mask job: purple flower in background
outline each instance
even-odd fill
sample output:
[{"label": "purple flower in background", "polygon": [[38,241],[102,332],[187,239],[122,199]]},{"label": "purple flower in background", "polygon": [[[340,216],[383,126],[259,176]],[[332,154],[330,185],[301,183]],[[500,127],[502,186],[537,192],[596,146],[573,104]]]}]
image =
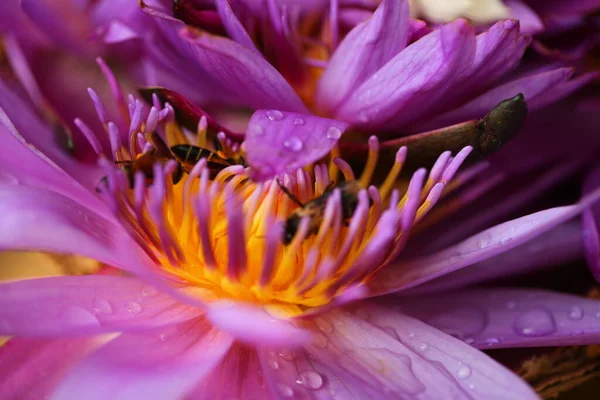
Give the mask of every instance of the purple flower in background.
[{"label": "purple flower in background", "polygon": [[[18,17],[36,25],[38,32],[1,20],[17,46],[7,52],[12,72],[0,78],[0,208],[0,249],[84,255],[121,271],[115,274],[40,278],[0,284],[0,335],[13,336],[0,350],[0,398],[185,399],[368,399],[424,398],[532,399],[538,396],[514,374],[479,350],[598,343],[600,301],[545,290],[501,287],[493,281],[585,256],[598,277],[600,180],[594,160],[599,141],[592,135],[566,138],[562,133],[586,124],[572,118],[568,102],[556,103],[593,79],[594,73],[572,77],[573,70],[520,62],[529,42],[515,21],[500,21],[478,35],[463,19],[432,29],[410,18],[406,1],[385,0],[371,15],[369,2],[283,1],[148,1],[135,9],[108,2],[46,1],[40,9],[23,0]],[[108,82],[106,92],[76,69],[71,76],[87,86],[95,119],[88,118],[88,109],[56,89],[56,82],[32,71],[36,57],[19,58],[24,42],[43,60],[41,42],[50,42],[55,54],[75,60],[114,57],[129,79],[168,87],[140,90],[146,101],[124,93],[104,59],[96,60]],[[524,213],[522,209],[562,179],[587,171],[579,202]],[[51,109],[72,130],[77,158],[56,140]],[[525,101],[536,117],[526,121],[524,134],[507,145],[494,134],[506,131],[510,140],[525,118]],[[491,158],[458,171],[472,152],[482,156],[505,146]],[[232,112],[242,120],[244,134],[234,133]],[[364,156],[359,177],[347,163]],[[57,24],[66,17],[77,18],[77,25]],[[420,152],[424,148],[435,155],[430,163]],[[485,290],[472,285],[487,282]]]}]

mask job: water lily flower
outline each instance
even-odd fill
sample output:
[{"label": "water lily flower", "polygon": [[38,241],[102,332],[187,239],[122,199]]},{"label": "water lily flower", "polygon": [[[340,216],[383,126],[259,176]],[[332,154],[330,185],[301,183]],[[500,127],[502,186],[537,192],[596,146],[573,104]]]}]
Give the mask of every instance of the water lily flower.
[{"label": "water lily flower", "polygon": [[[581,213],[600,197],[600,192],[594,188],[576,205],[547,210],[499,225],[457,245],[455,253],[402,263],[393,262],[406,245],[407,236],[432,209],[470,151],[468,147],[453,156],[444,152],[429,171],[417,170],[401,191],[392,187],[407,157],[406,147],[399,150],[387,179],[379,186],[369,185],[380,147],[375,136],[369,140],[369,161],[359,178],[340,157],[313,166],[310,174],[301,168],[276,180],[259,183],[249,180],[243,165],[215,165],[203,158],[176,180],[177,161],[157,159],[149,172],[126,162],[151,155],[158,157],[161,143],[207,146],[209,119],[201,117],[195,137],[180,128],[169,105],[163,105],[155,95],[152,108],[129,96],[126,136],[112,120],[105,123],[112,154],[108,160],[92,130],[81,128],[100,159],[100,167],[76,161],[53,141],[50,128],[34,113],[30,103],[5,85],[0,92],[3,150],[0,154],[2,166],[0,248],[79,254],[121,269],[122,275],[67,276],[26,280],[0,284],[0,334],[14,337],[0,348],[1,392],[12,398],[172,398],[396,398],[400,397],[528,399],[537,397],[518,377],[477,349],[596,342],[600,333],[594,314],[600,303],[570,295],[520,289],[461,290],[433,304],[430,297],[405,296],[401,302],[371,297],[415,287],[471,263],[490,259]],[[248,128],[286,162],[307,151],[305,162],[309,165],[321,150],[338,141],[347,126],[344,122],[298,113],[262,109],[255,113]],[[336,185],[325,200],[317,226],[309,215],[300,214],[289,245],[281,238],[291,212],[326,192],[341,170],[345,181],[357,184],[356,205],[348,206],[348,193]],[[217,135],[225,153],[234,155],[240,149],[228,137]],[[105,105],[92,95],[101,119]],[[120,166],[126,165],[138,172],[128,176]],[[125,97],[113,86],[116,99]]]}]

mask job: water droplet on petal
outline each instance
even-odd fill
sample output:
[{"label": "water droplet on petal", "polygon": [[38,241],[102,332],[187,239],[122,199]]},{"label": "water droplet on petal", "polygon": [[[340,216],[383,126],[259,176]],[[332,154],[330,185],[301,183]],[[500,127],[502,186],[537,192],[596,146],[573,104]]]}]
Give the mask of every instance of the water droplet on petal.
[{"label": "water droplet on petal", "polygon": [[126,304],[125,309],[131,314],[137,314],[141,312],[142,311],[142,307],[139,303],[131,301]]},{"label": "water droplet on petal", "polygon": [[471,345],[475,343],[475,339],[472,337],[468,337],[464,339],[464,342],[469,345]]},{"label": "water droplet on petal", "polygon": [[294,393],[293,389],[290,387],[284,384],[279,383],[276,385],[278,392],[279,392],[281,396],[289,398],[293,397]]},{"label": "water droplet on petal", "polygon": [[110,304],[107,300],[100,298],[96,298],[94,301],[94,311],[101,314],[112,314],[113,312],[112,306]]},{"label": "water droplet on petal", "polygon": [[334,327],[333,326],[330,322],[325,319],[317,319],[316,323],[320,330],[325,333],[328,334],[332,333],[334,331]]},{"label": "water droplet on petal", "polygon": [[150,286],[145,286],[142,290],[142,296],[146,297],[155,295],[158,292],[154,287]]},{"label": "water droplet on petal", "polygon": [[410,332],[408,336],[412,339],[415,338],[416,334],[414,332]]},{"label": "water droplet on petal", "polygon": [[468,385],[468,387],[470,390],[474,390],[476,386],[474,386],[476,385],[472,383]]},{"label": "water droplet on petal", "polygon": [[80,307],[74,306],[68,306],[64,311],[62,315],[63,320],[69,324],[80,326],[97,326],[100,324],[97,318],[92,313],[85,309]]},{"label": "water droplet on petal", "polygon": [[281,112],[277,110],[267,110],[265,114],[270,121],[279,121],[283,119],[284,118],[284,114]]},{"label": "water droplet on petal", "polygon": [[283,146],[295,152],[297,152],[301,151],[303,147],[303,143],[302,142],[299,138],[295,137],[290,137],[290,138],[284,141]]},{"label": "water droplet on petal", "polygon": [[260,125],[256,124],[250,124],[248,127],[248,134],[252,136],[261,136],[264,134],[264,130],[263,129]]},{"label": "water droplet on petal", "polygon": [[548,335],[554,332],[556,328],[554,319],[552,315],[548,310],[541,308],[532,309],[519,316],[514,325],[514,329],[516,333],[525,336],[535,337]]},{"label": "water droplet on petal", "polygon": [[500,240],[501,245],[502,244],[505,244],[511,241],[512,239],[512,237],[505,237]]},{"label": "water droplet on petal", "polygon": [[279,368],[279,363],[275,360],[268,360],[268,362],[267,363],[270,368],[274,370],[278,370]]},{"label": "water droplet on petal", "polygon": [[477,245],[479,249],[485,249],[490,244],[491,240],[491,236],[490,235],[486,235],[481,237],[477,240]]},{"label": "water droplet on petal", "polygon": [[427,351],[430,347],[429,343],[421,342],[418,347],[419,351],[423,352]]},{"label": "water droplet on petal", "polygon": [[318,333],[314,335],[314,343],[316,347],[322,348],[326,348],[328,344],[328,339],[323,335],[324,334]]},{"label": "water droplet on petal", "polygon": [[320,389],[323,385],[323,380],[322,376],[318,373],[314,371],[305,371],[300,374],[300,378],[297,382],[310,389],[315,390]]},{"label": "water droplet on petal", "polygon": [[329,127],[326,134],[328,139],[332,140],[336,140],[340,138],[342,134],[341,130],[336,127],[332,126],[333,127]]},{"label": "water droplet on petal", "polygon": [[576,305],[571,308],[571,309],[568,316],[569,316],[569,319],[574,320],[581,320],[583,317],[584,313],[583,309],[579,306]]},{"label": "water droplet on petal", "polygon": [[298,126],[306,124],[305,123],[305,121],[301,118],[295,118],[293,122],[293,124]]},{"label": "water droplet on petal", "polygon": [[485,340],[485,343],[489,345],[498,344],[500,343],[500,340],[498,338],[494,337],[490,337]]},{"label": "water droplet on petal", "polygon": [[518,307],[518,303],[515,301],[510,301],[506,302],[506,308],[510,310],[514,310]]},{"label": "water droplet on petal", "polygon": [[457,372],[457,377],[460,379],[465,379],[471,376],[472,371],[470,367],[466,365],[461,365],[463,366],[460,366]]},{"label": "water droplet on petal", "polygon": [[295,359],[296,355],[294,351],[286,349],[279,352],[279,356],[285,360],[290,361],[294,359]]}]

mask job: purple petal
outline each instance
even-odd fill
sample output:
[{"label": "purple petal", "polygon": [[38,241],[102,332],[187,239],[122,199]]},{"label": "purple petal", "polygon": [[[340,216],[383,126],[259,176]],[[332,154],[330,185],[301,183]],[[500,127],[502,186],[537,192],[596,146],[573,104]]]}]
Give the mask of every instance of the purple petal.
[{"label": "purple petal", "polygon": [[228,39],[205,33],[200,34],[189,29],[183,29],[182,36],[193,45],[193,49],[198,60],[206,70],[206,74],[216,81],[222,83],[225,90],[238,95],[249,106],[255,109],[266,108],[276,108],[287,111],[306,112],[307,110],[302,101],[291,87],[273,66],[254,51]]},{"label": "purple petal", "polygon": [[347,127],[345,123],[338,121],[305,114],[283,112],[276,110],[259,110],[254,113],[248,124],[244,146],[248,163],[253,169],[254,179],[268,179],[280,174],[292,172],[318,160],[330,152]]},{"label": "purple petal", "polygon": [[[600,281],[600,204],[597,203],[583,212],[583,231],[585,254],[588,265],[595,278]],[[585,195],[600,187],[600,167],[596,167],[586,178],[583,189]]]},{"label": "purple petal", "polygon": [[[537,398],[530,387],[512,373],[487,356],[456,339],[407,316],[376,306],[364,306],[356,309],[355,313],[343,312],[332,313],[315,321],[321,331],[323,338],[307,349],[311,357],[332,371],[331,375],[343,384],[347,383],[362,390],[354,398],[396,399],[403,398],[439,399],[454,398],[519,399]],[[328,382],[330,375],[325,375]]]},{"label": "purple petal", "polygon": [[475,52],[475,35],[472,27],[463,20],[457,20],[438,29],[407,47],[362,84],[345,103],[341,105],[335,115],[337,118],[366,129],[395,129],[417,118],[431,106],[441,100],[451,86],[471,65]]},{"label": "purple petal", "polygon": [[220,329],[230,333],[238,340],[247,343],[273,347],[274,346],[297,347],[306,343],[311,340],[311,335],[308,331],[296,326],[290,321],[285,320],[272,316],[263,309],[253,305],[230,303],[213,303],[209,305],[206,315],[210,322]]},{"label": "purple petal", "polygon": [[65,253],[83,255],[122,269],[144,273],[149,262],[146,256],[121,225],[96,213],[85,206],[62,195],[45,190],[26,186],[0,185],[0,213],[3,217],[0,226],[0,250],[40,250],[58,253]]},{"label": "purple petal", "polygon": [[436,126],[443,126],[481,117],[502,100],[513,97],[519,93],[523,94],[527,102],[528,107],[530,111],[534,110],[538,108],[538,103],[542,104],[544,100],[544,96],[552,95],[552,91],[557,89],[560,84],[566,83],[573,73],[573,68],[559,68],[550,71],[546,71],[526,76],[495,87],[487,92],[452,111],[441,116],[435,118],[435,121],[430,123]]},{"label": "purple petal", "polygon": [[86,359],[71,372],[54,393],[53,399],[60,400],[82,399],[99,400],[109,399],[118,400],[143,399],[155,400],[184,398],[223,358],[232,345],[233,339],[228,335],[213,328],[202,319],[197,319],[153,333],[139,334],[123,334],[98,350]]},{"label": "purple petal", "polygon": [[243,46],[254,51],[258,52],[252,40],[243,26],[233,11],[228,1],[229,0],[216,0],[216,6],[221,20],[227,32],[228,36]]},{"label": "purple petal", "polygon": [[581,213],[588,207],[600,198],[600,190],[595,190],[576,205],[552,208],[506,222],[483,231],[455,245],[428,256],[387,266],[370,284],[371,294],[381,294],[410,288],[429,281],[438,277],[490,258],[514,248],[544,233]]},{"label": "purple petal", "polygon": [[583,252],[582,229],[580,221],[572,221],[555,228],[543,234],[527,243],[488,259],[440,277],[423,285],[418,286],[411,290],[410,293],[433,293],[493,280],[512,276],[521,275],[570,263],[581,260]]},{"label": "purple petal", "polygon": [[598,343],[600,339],[600,326],[598,322],[600,315],[600,301],[581,297],[548,291],[527,289],[486,289],[469,289],[424,297],[412,297],[399,303],[406,312],[479,348],[493,348],[578,345]]},{"label": "purple petal", "polygon": [[38,116],[34,111],[33,105],[26,101],[4,82],[0,78],[0,122],[17,140],[31,149],[35,149],[47,156],[46,160],[54,164],[66,172],[88,189],[93,190],[97,182],[96,178],[100,179],[102,173],[99,167],[78,163],[65,149],[60,147],[56,134]]},{"label": "purple petal", "polygon": [[44,399],[48,398],[65,373],[93,348],[99,341],[95,338],[43,339],[35,339],[13,338],[0,347],[0,391],[3,399]]},{"label": "purple petal", "polygon": [[[61,46],[66,47],[74,51],[88,54],[93,53],[97,46],[89,39],[92,34],[92,27],[85,9],[89,6],[90,1],[86,0],[74,1],[28,0],[21,0],[20,4],[23,11],[37,26],[44,34],[49,36]],[[69,20],[69,24],[64,22]]]},{"label": "purple petal", "polygon": [[319,81],[315,97],[318,108],[331,113],[342,103],[359,84],[368,78],[391,59],[404,49],[409,37],[409,15],[408,2],[404,0],[384,0],[377,9],[371,18],[352,29],[337,48]]},{"label": "purple petal", "polygon": [[[28,144],[23,137],[19,136],[11,124],[11,130],[0,123],[0,139],[3,143],[0,147],[0,182],[4,184],[23,184],[50,190],[66,196],[80,203],[85,204],[100,215],[108,217],[110,213],[106,206],[88,190],[81,185],[51,160],[34,147]],[[4,116],[0,109],[0,120]],[[85,166],[81,167],[86,170]]]},{"label": "purple petal", "polygon": [[0,284],[0,335],[31,336],[80,335],[105,332],[145,330],[170,325],[191,319],[199,315],[201,311],[178,301],[137,279],[117,276],[68,276],[44,278],[18,281]]},{"label": "purple petal", "polygon": [[509,9],[511,18],[519,20],[522,32],[528,34],[538,34],[544,31],[544,26],[539,16],[525,3],[519,0],[508,0],[504,3]]},{"label": "purple petal", "polygon": [[235,343],[225,357],[203,381],[188,397],[191,399],[272,399],[270,391],[264,381],[261,364],[255,349]]}]

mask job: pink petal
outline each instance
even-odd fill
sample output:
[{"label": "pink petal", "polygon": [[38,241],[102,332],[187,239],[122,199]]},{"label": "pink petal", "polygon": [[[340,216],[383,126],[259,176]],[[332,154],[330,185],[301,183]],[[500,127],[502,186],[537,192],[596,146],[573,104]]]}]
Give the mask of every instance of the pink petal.
[{"label": "pink petal", "polygon": [[0,391],[2,399],[47,399],[67,371],[99,343],[97,338],[42,339],[41,339],[12,338],[5,344],[0,347]]},{"label": "pink petal", "polygon": [[318,160],[330,152],[347,127],[346,123],[338,121],[305,114],[292,113],[275,110],[259,110],[254,113],[248,124],[244,146],[248,163],[253,169],[253,178],[261,180],[268,179],[280,174],[292,172]]},{"label": "pink petal", "polygon": [[148,258],[121,225],[96,213],[85,206],[62,195],[45,190],[26,186],[0,185],[0,213],[3,217],[0,223],[0,249],[9,250],[42,250],[51,252],[83,255],[122,269],[144,273],[149,263]]},{"label": "pink petal", "polygon": [[206,74],[214,80],[223,84],[224,89],[238,96],[249,106],[255,109],[268,108],[276,108],[287,111],[306,112],[306,108],[295,92],[274,67],[254,51],[228,39],[204,33],[200,34],[188,29],[183,29],[182,35],[193,47],[196,57],[206,70]]},{"label": "pink petal", "polygon": [[203,381],[189,396],[190,399],[206,399],[217,400],[240,399],[250,399],[265,400],[274,398],[264,381],[261,364],[255,349],[235,343],[224,358]]},{"label": "pink petal", "polygon": [[[328,383],[331,377],[345,385],[349,384],[350,392],[357,398],[397,399],[402,398],[441,399],[451,398],[512,399],[537,398],[530,387],[512,373],[485,355],[458,340],[407,316],[376,306],[361,306],[351,311],[332,313],[315,321],[321,331],[323,338],[307,348],[311,358],[332,372],[324,377]],[[328,385],[324,385],[322,390],[328,390]]]},{"label": "pink petal", "polygon": [[443,276],[409,290],[410,294],[419,293],[433,293],[507,277],[520,275],[564,265],[581,260],[583,252],[582,227],[580,221],[570,221],[549,231],[526,243],[506,252]]},{"label": "pink petal", "polygon": [[[583,214],[583,231],[585,254],[588,265],[595,278],[600,281],[600,203],[596,204],[585,210]],[[596,167],[593,171],[588,174],[585,181],[583,189],[585,195],[600,187],[600,167]]]},{"label": "pink petal", "polygon": [[382,294],[414,287],[438,277],[490,258],[514,248],[534,238],[581,213],[600,198],[600,190],[595,190],[576,205],[552,208],[506,222],[483,231],[457,244],[431,255],[406,262],[400,262],[388,266],[382,270],[370,284],[372,294]]},{"label": "pink petal", "polygon": [[290,321],[285,320],[272,316],[263,309],[253,305],[231,303],[229,302],[222,302],[220,303],[211,303],[206,312],[207,319],[218,328],[231,334],[238,340],[247,343],[271,347],[275,346],[296,347],[300,346],[310,341],[312,336],[309,331],[295,325]]},{"label": "pink petal", "polygon": [[184,304],[137,279],[117,276],[86,275],[88,276],[65,276],[24,280],[0,284],[0,335],[31,336],[78,335],[106,332],[144,330],[188,320],[197,316],[202,312],[198,309]]},{"label": "pink petal", "polygon": [[211,327],[205,320],[197,319],[158,332],[141,334],[123,334],[95,352],[74,369],[61,384],[54,394],[53,399],[125,400],[136,399],[158,400],[183,398],[189,392],[220,363],[234,342],[230,336]]},{"label": "pink petal", "polygon": [[230,38],[231,38],[243,46],[254,51],[259,52],[242,24],[233,11],[228,1],[229,0],[216,0],[216,6],[221,20]]},{"label": "pink petal", "polygon": [[600,339],[600,326],[597,321],[600,316],[600,301],[571,295],[540,290],[526,289],[469,289],[424,297],[412,297],[399,303],[404,311],[479,348],[495,348],[545,346],[578,345],[598,343]]},{"label": "pink petal", "polygon": [[438,29],[407,47],[355,90],[351,98],[340,107],[335,114],[337,118],[366,129],[395,129],[414,120],[442,99],[455,80],[460,78],[472,63],[475,52],[475,35],[472,27],[463,20],[457,20]]},{"label": "pink petal", "polygon": [[410,17],[407,0],[384,0],[377,9],[371,18],[352,29],[336,49],[330,60],[327,68],[319,80],[315,97],[317,107],[330,113],[334,111],[350,94],[359,84],[368,78],[391,59],[404,49],[409,37],[409,21]]}]

